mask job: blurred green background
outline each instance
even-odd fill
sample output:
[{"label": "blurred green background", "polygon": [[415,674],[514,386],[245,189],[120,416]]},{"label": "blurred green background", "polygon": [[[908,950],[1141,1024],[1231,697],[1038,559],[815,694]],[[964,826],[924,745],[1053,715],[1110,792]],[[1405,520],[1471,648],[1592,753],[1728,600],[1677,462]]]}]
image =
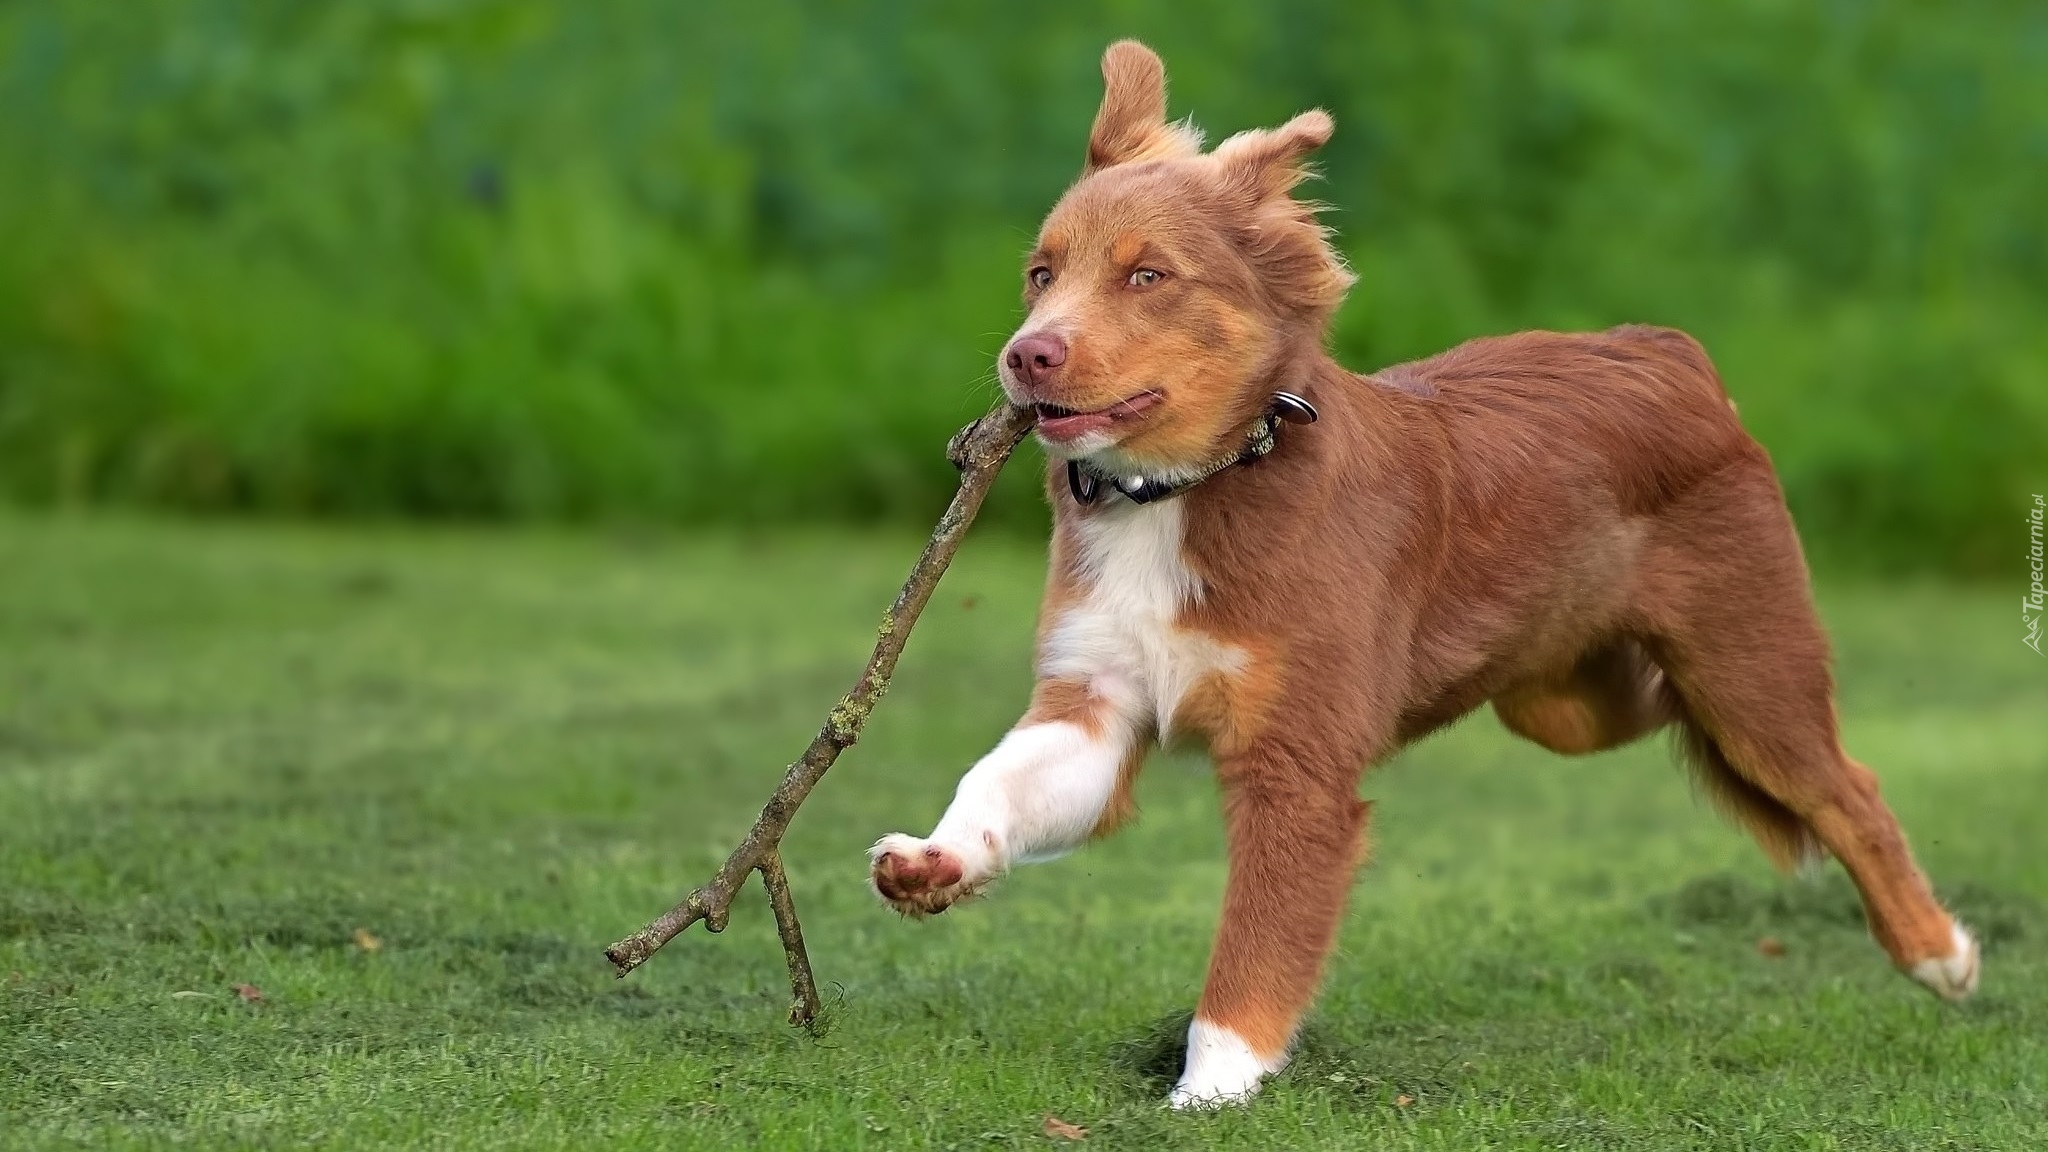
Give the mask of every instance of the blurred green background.
[{"label": "blurred green background", "polygon": [[[1214,138],[1322,104],[1339,123],[1318,188],[1361,279],[1332,336],[1344,362],[1364,371],[1489,332],[1649,321],[1690,328],[1714,353],[1750,427],[1776,456],[1811,550],[1826,563],[1879,571],[2011,572],[2024,499],[2048,474],[2048,12],[2038,0],[1973,3],[1392,3],[1005,5],[350,0],[346,3],[40,1],[0,9],[0,496],[28,505],[124,505],[288,515],[761,522],[783,519],[928,522],[952,487],[943,438],[992,399],[992,358],[1017,318],[1017,261],[1042,214],[1074,174],[1098,91],[1097,54],[1116,35],[1141,35],[1168,59],[1175,115],[1192,113]],[[1018,526],[1044,517],[1028,469],[1015,469],[991,515]]]}]

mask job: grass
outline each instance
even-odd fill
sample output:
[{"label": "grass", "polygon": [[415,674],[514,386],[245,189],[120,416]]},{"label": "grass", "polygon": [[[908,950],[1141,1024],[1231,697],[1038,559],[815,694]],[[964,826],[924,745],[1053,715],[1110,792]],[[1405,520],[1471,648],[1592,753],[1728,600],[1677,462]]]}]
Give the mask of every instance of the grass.
[{"label": "grass", "polygon": [[721,938],[692,931],[628,981],[613,981],[599,951],[709,873],[855,668],[915,540],[828,532],[678,538],[206,526],[85,519],[0,519],[0,1146],[875,1147],[1040,1147],[1047,1114],[1090,1128],[1093,1147],[1977,1149],[2048,1146],[2048,865],[2035,849],[2048,788],[2048,667],[2014,641],[2009,588],[1826,585],[1851,747],[1878,768],[1931,873],[1988,940],[1985,989],[1972,1005],[1947,1009],[1888,970],[1839,875],[1782,882],[1744,840],[1697,807],[1661,746],[1569,763],[1509,739],[1483,718],[1411,751],[1364,786],[1380,800],[1376,861],[1357,886],[1339,957],[1295,1065],[1248,1110],[1180,1117],[1159,1108],[1201,977],[1223,875],[1213,787],[1198,756],[1159,757],[1142,783],[1143,821],[1072,859],[1019,871],[990,899],[924,923],[899,922],[863,891],[863,849],[879,832],[927,829],[960,773],[1021,707],[1038,577],[1036,548],[993,538],[972,542],[913,642],[889,701],[795,824],[789,865],[832,1011],[821,1038],[786,1028],[780,955],[756,889]]}]

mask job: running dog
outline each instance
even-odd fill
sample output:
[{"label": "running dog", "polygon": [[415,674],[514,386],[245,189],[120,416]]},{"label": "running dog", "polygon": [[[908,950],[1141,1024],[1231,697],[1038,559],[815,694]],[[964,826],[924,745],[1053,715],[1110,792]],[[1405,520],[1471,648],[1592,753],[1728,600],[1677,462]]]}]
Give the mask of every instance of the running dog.
[{"label": "running dog", "polygon": [[1978,945],[1934,897],[1872,775],[1839,744],[1827,645],[1811,601],[1803,555],[1767,453],[1746,433],[1701,345],[1680,331],[1631,325],[1593,334],[1534,332],[1474,341],[1423,361],[1355,375],[1326,354],[1324,330],[1353,280],[1309,203],[1293,197],[1307,156],[1332,136],[1333,118],[1315,109],[1275,129],[1241,132],[1207,153],[1192,125],[1167,121],[1163,64],[1147,47],[1126,40],[1104,54],[1105,90],[1080,176],[1052,210],[1024,267],[1026,318],[1001,355],[1000,380],[1011,403],[1035,408],[1055,517],[1032,700],[1020,723],[968,772],[931,836],[886,835],[870,853],[874,889],[904,914],[937,914],[1023,862],[1054,858],[1132,818],[1132,783],[1153,743],[1175,736],[1207,741],[1222,790],[1230,862],[1220,927],[1172,1105],[1194,1108],[1244,1100],[1283,1065],[1333,943],[1366,841],[1370,806],[1355,795],[1364,769],[1488,702],[1508,729],[1560,754],[1591,754],[1672,727],[1699,786],[1786,869],[1832,852],[1859,886],[1872,935],[1899,968],[1947,1000],[1966,997],[1978,982]]}]

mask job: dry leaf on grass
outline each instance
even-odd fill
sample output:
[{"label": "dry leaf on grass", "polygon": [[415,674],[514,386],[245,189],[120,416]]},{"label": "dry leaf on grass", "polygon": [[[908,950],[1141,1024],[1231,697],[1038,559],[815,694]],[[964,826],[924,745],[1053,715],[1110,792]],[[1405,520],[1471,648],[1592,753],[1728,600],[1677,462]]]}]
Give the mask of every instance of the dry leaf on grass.
[{"label": "dry leaf on grass", "polygon": [[1776,958],[1784,956],[1786,952],[1785,945],[1778,939],[1774,937],[1765,937],[1758,940],[1756,946],[1758,952],[1765,957]]},{"label": "dry leaf on grass", "polygon": [[1073,1141],[1085,1140],[1088,1136],[1088,1129],[1067,1122],[1055,1116],[1048,1114],[1043,1120],[1043,1130],[1048,1137]]},{"label": "dry leaf on grass", "polygon": [[1395,1099],[1395,1104],[1399,1107],[1405,1108],[1413,1104],[1415,1099],[1412,1095],[1406,1094],[1399,1094]]},{"label": "dry leaf on grass", "polygon": [[231,986],[240,999],[247,1003],[259,1003],[264,1001],[264,996],[261,990],[255,985],[243,983],[238,983]]},{"label": "dry leaf on grass", "polygon": [[366,928],[358,927],[353,934],[354,943],[358,948],[367,953],[377,953],[383,948],[383,941]]}]

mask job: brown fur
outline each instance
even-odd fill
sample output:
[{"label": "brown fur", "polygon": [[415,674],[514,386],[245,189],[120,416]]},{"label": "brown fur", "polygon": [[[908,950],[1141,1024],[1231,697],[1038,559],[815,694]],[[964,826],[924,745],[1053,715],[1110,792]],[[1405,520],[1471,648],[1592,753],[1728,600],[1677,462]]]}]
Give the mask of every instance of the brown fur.
[{"label": "brown fur", "polygon": [[[1184,559],[1205,590],[1177,623],[1251,654],[1243,673],[1210,678],[1182,700],[1172,726],[1209,739],[1223,791],[1231,868],[1201,1013],[1270,1053],[1283,1050],[1312,997],[1365,842],[1368,810],[1354,794],[1364,769],[1489,701],[1508,728],[1556,752],[1596,752],[1675,724],[1700,787],[1786,866],[1830,848],[1862,890],[1874,935],[1900,967],[1950,953],[1951,928],[1873,782],[1839,745],[1826,643],[1812,607],[1802,555],[1767,455],[1744,431],[1704,350],[1683,332],[1635,325],[1587,335],[1532,332],[1477,341],[1366,377],[1342,369],[1322,349],[1323,328],[1351,280],[1308,206],[1291,197],[1306,155],[1330,136],[1332,120],[1319,111],[1199,154],[1191,131],[1166,124],[1163,68],[1147,49],[1126,42],[1105,56],[1106,97],[1090,138],[1088,168],[1049,216],[1026,269],[1046,269],[1048,283],[1026,289],[1032,326],[1058,326],[1066,361],[1033,400],[1088,412],[1149,388],[1165,397],[1116,447],[1124,459],[1150,469],[1194,468],[1225,455],[1276,389],[1306,395],[1323,413],[1315,426],[1287,429],[1275,454],[1184,493]],[[1046,620],[1081,596],[1075,526],[1107,510],[1074,502],[1057,460],[1048,480],[1056,527]],[[1128,767],[1106,832],[1128,815]],[[1164,273],[1156,285],[1130,282],[1139,267]],[[1067,700],[1070,689],[1047,686],[1040,701]]]}]

